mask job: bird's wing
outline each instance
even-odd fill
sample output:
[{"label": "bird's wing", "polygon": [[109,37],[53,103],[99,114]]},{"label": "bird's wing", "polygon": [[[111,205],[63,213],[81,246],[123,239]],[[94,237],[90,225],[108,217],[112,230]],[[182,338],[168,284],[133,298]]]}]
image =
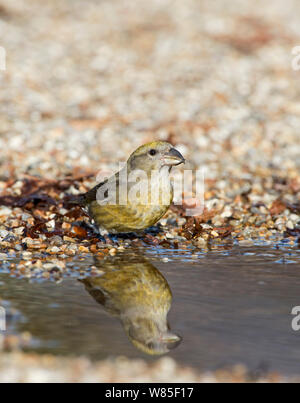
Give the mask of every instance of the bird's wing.
[{"label": "bird's wing", "polygon": [[98,190],[106,184],[107,184],[108,180],[106,180],[98,184],[93,188],[83,195],[84,199],[84,204],[86,205],[96,200],[97,198],[97,194]]},{"label": "bird's wing", "polygon": [[98,184],[93,188],[83,195],[84,199],[84,204],[87,205],[95,201],[97,201],[100,203],[105,201],[107,202],[112,198],[118,198],[118,192],[115,190],[119,188],[120,180],[120,174],[119,172],[114,175]]}]

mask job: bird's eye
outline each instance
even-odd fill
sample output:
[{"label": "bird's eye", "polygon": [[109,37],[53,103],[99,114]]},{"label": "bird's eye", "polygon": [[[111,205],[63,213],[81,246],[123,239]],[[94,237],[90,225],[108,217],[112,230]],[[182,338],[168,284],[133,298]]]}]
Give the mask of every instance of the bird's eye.
[{"label": "bird's eye", "polygon": [[150,155],[153,156],[157,154],[155,153],[157,153],[155,149],[151,149],[149,152]]}]

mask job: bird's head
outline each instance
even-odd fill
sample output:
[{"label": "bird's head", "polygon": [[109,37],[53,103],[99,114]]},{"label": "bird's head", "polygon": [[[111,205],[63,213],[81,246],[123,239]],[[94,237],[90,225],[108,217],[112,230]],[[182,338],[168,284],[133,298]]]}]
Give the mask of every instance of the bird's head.
[{"label": "bird's head", "polygon": [[160,355],[165,354],[178,347],[182,340],[180,336],[170,331],[166,318],[156,315],[156,318],[146,317],[139,317],[132,320],[132,318],[129,326],[125,324],[125,330],[134,346],[145,353],[151,355]]},{"label": "bird's head", "polygon": [[155,170],[159,170],[167,165],[171,169],[172,167],[186,162],[184,158],[179,151],[174,148],[170,143],[162,141],[156,141],[154,142],[148,143],[138,148],[129,158],[127,165],[130,170],[142,170],[148,172]]}]

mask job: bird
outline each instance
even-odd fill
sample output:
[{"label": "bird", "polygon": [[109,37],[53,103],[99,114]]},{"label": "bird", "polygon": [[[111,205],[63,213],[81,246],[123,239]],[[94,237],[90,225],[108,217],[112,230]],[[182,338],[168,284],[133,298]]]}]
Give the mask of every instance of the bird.
[{"label": "bird", "polygon": [[119,318],[129,339],[137,349],[149,355],[162,355],[177,347],[181,343],[182,338],[171,331],[167,318],[168,313],[171,307],[172,297],[172,293],[167,281],[157,268],[141,255],[133,255],[128,253],[122,257],[106,260],[97,259],[95,265],[103,272],[102,275],[84,278],[79,280],[84,285],[86,290],[94,299],[98,303],[103,306],[106,312],[111,315]]},{"label": "bird", "polygon": [[169,143],[164,141],[154,141],[141,146],[131,154],[126,164],[119,172],[97,185],[86,193],[78,197],[77,203],[84,207],[87,212],[94,222],[101,235],[137,232],[142,231],[158,222],[167,211],[173,200],[174,193],[170,177],[171,168],[186,162],[181,153]]}]

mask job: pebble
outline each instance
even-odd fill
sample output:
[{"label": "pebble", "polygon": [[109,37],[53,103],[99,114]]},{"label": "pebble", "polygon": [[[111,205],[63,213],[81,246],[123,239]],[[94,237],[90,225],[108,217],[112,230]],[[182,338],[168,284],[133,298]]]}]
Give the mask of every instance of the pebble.
[{"label": "pebble", "polygon": [[49,239],[51,245],[60,246],[64,245],[63,244],[63,239],[59,236],[58,235],[51,237],[50,240]]},{"label": "pebble", "polygon": [[81,246],[79,246],[79,252],[85,253],[89,253],[90,251],[87,247]]},{"label": "pebble", "polygon": [[63,239],[64,242],[67,242],[76,243],[76,240],[73,238],[67,237],[69,236],[64,236]]},{"label": "pebble", "polygon": [[116,255],[117,251],[117,249],[116,248],[112,248],[109,250],[109,254],[113,256]]},{"label": "pebble", "polygon": [[52,221],[48,221],[46,224],[46,225],[48,229],[48,231],[50,231],[54,229],[55,227],[55,220],[50,220]]},{"label": "pebble", "polygon": [[207,229],[205,230],[209,229],[212,229],[213,227],[211,225],[207,224],[201,224],[203,229]]},{"label": "pebble", "polygon": [[22,257],[25,259],[27,259],[32,257],[32,252],[28,251],[24,251],[23,253],[22,251]]},{"label": "pebble", "polygon": [[252,246],[254,245],[254,241],[249,239],[245,240],[247,239],[243,240],[239,240],[239,245],[242,246]]},{"label": "pebble", "polygon": [[60,252],[61,251],[59,247],[55,246],[47,249],[46,250],[47,253],[56,254]]},{"label": "pebble", "polygon": [[23,213],[21,217],[22,220],[25,221],[26,221],[32,218],[33,217],[29,214],[25,213]]},{"label": "pebble", "polygon": [[296,223],[300,222],[300,216],[296,214],[291,214],[289,217],[289,218],[292,222]]},{"label": "pebble", "polygon": [[0,216],[8,216],[12,214],[12,210],[10,208],[6,207],[0,207]]},{"label": "pebble", "polygon": [[221,217],[225,218],[229,218],[232,217],[233,213],[231,210],[225,210],[221,215]]},{"label": "pebble", "polygon": [[15,228],[14,230],[14,234],[18,235],[22,235],[24,231],[25,227],[18,227],[20,228]]},{"label": "pebble", "polygon": [[2,238],[6,238],[9,234],[10,233],[6,230],[0,230],[0,237]]}]

